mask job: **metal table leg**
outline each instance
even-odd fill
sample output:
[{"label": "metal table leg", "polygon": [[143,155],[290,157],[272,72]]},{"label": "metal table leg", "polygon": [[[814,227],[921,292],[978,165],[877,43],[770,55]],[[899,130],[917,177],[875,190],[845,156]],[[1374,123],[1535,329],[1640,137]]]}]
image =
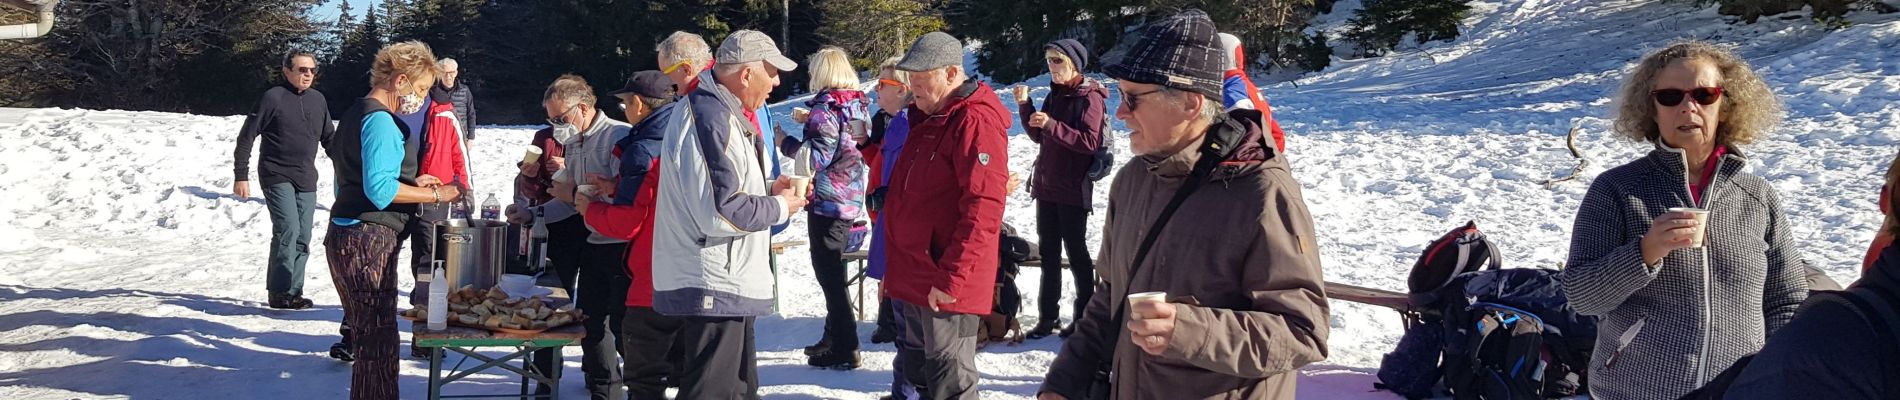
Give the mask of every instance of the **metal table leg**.
[{"label": "metal table leg", "polygon": [[441,387],[444,383],[441,378],[443,349],[440,347],[430,347],[430,374],[428,394],[428,399],[433,400],[439,400],[441,395]]}]

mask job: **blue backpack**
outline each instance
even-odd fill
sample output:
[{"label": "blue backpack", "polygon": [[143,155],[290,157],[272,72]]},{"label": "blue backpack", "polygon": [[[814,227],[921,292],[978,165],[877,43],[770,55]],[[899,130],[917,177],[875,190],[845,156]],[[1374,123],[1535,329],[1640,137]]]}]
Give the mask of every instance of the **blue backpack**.
[{"label": "blue backpack", "polygon": [[1406,331],[1394,351],[1384,356],[1375,386],[1414,399],[1441,396],[1441,388],[1458,399],[1529,399],[1575,395],[1586,391],[1585,374],[1595,337],[1596,318],[1578,314],[1569,308],[1556,277],[1559,271],[1546,269],[1503,269],[1497,247],[1471,222],[1432,242],[1415,265],[1408,282],[1413,308],[1403,311]]}]

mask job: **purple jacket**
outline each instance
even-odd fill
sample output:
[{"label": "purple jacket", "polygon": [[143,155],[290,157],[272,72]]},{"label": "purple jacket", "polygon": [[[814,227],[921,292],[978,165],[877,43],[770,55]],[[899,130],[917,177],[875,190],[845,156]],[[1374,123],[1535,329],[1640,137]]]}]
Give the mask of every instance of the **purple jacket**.
[{"label": "purple jacket", "polygon": [[1032,197],[1037,200],[1087,208],[1092,206],[1093,182],[1086,177],[1094,158],[1094,154],[1103,142],[1103,128],[1106,116],[1105,103],[1109,91],[1098,82],[1084,77],[1079,85],[1072,86],[1060,84],[1052,85],[1050,94],[1045,98],[1042,110],[1050,116],[1051,124],[1047,130],[1029,125],[1030,116],[1037,111],[1032,103],[1019,104],[1019,113],[1026,135],[1041,146],[1030,183]]},{"label": "purple jacket", "polygon": [[[889,124],[885,129],[881,145],[881,175],[885,177],[884,182],[879,182],[874,190],[886,187],[909,133],[908,110],[900,110],[896,115],[891,117]],[[867,275],[873,278],[882,280],[885,276],[886,264],[885,233],[884,216],[880,213],[874,222],[868,258]]]},{"label": "purple jacket", "polygon": [[867,98],[861,92],[853,90],[828,90],[817,95],[805,104],[812,110],[804,129],[804,146],[810,146],[809,161],[815,173],[808,212],[836,219],[851,220],[862,216],[865,192],[865,176],[867,172],[863,157],[850,133],[849,125],[855,120],[868,122],[870,114],[866,109]]}]

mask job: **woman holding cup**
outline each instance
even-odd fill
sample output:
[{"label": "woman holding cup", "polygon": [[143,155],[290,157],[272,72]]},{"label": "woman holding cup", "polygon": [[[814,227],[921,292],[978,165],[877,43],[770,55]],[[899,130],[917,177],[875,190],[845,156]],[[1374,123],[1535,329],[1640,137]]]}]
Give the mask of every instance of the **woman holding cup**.
[{"label": "woman holding cup", "polygon": [[807,347],[808,365],[824,368],[851,369],[858,367],[859,338],[848,292],[848,271],[842,258],[854,221],[864,216],[865,176],[868,172],[855,138],[864,137],[853,122],[868,120],[870,99],[858,89],[858,78],[845,51],[836,47],[827,47],[810,56],[811,78],[809,87],[817,93],[806,104],[810,111],[794,113],[794,120],[804,125],[805,151],[799,151],[798,167],[790,178],[796,190],[811,202],[806,210],[811,246],[812,268],[825,297],[827,312],[824,334],[815,345]]},{"label": "woman holding cup", "polygon": [[1689,40],[1647,55],[1623,85],[1614,127],[1626,139],[1652,143],[1655,148],[1647,156],[1604,172],[1594,180],[1576,216],[1567,266],[1560,279],[1571,306],[1581,313],[1601,317],[1589,378],[1593,399],[1677,398],[1706,383],[1738,359],[1760,349],[1767,337],[1786,324],[1807,295],[1804,264],[1776,192],[1763,178],[1743,171],[1748,160],[1738,147],[1765,137],[1777,122],[1782,109],[1774,94],[1742,59],[1725,48]]}]

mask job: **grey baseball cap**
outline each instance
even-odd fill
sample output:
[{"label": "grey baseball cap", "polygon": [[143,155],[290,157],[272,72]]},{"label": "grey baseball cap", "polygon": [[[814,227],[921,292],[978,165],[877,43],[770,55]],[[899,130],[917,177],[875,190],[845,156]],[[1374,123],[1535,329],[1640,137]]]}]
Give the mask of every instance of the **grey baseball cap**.
[{"label": "grey baseball cap", "polygon": [[740,30],[729,35],[716,51],[715,62],[721,64],[737,64],[762,61],[781,71],[791,71],[797,68],[798,64],[781,53],[772,38],[758,31],[752,30]]},{"label": "grey baseball cap", "polygon": [[964,57],[962,43],[954,37],[944,32],[932,32],[918,38],[904,55],[901,61],[895,66],[897,70],[912,72],[922,72],[952,66],[962,65]]}]

